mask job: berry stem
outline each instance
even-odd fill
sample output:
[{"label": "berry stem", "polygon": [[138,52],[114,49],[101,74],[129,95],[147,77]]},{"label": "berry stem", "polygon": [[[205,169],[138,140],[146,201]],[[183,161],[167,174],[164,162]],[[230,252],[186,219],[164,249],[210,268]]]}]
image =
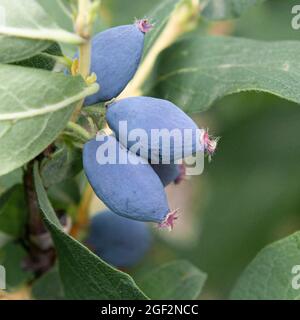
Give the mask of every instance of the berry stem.
[{"label": "berry stem", "polygon": [[73,132],[84,141],[87,141],[91,139],[89,132],[79,125],[75,123],[70,121],[65,128]]},{"label": "berry stem", "polygon": [[[79,64],[78,71],[81,76],[85,79],[89,76],[90,71],[91,57],[91,32],[92,26],[90,15],[92,8],[92,0],[78,0],[78,13],[77,18],[75,22],[75,30],[77,34],[85,40],[79,47]],[[72,116],[72,121],[76,122],[79,116],[83,103],[83,98],[77,105],[74,112]]]},{"label": "berry stem", "polygon": [[38,245],[34,239],[41,239],[42,234],[50,236],[50,234],[46,231],[46,227],[42,218],[41,214],[35,186],[33,172],[34,164],[34,160],[29,162],[23,177],[24,182],[25,198],[27,205],[28,211],[28,215],[27,228],[26,233],[23,238],[23,245],[26,250],[28,255],[26,257],[22,262],[22,266],[26,271],[26,269],[34,272],[35,276],[40,276],[51,268],[54,264],[55,258],[54,250],[50,248],[46,250]]},{"label": "berry stem", "polygon": [[88,76],[90,71],[91,55],[91,45],[90,41],[91,35],[91,27],[90,18],[89,18],[92,6],[92,0],[78,0],[78,15],[75,24],[75,30],[78,35],[86,40],[84,43],[79,46],[79,72],[84,79]]},{"label": "berry stem", "polygon": [[88,184],[86,188],[77,212],[76,222],[74,223],[70,232],[70,235],[74,237],[74,238],[78,238],[80,234],[80,231],[84,229],[88,224],[89,220],[89,210],[91,202],[92,199],[94,194],[93,190],[89,184]]}]

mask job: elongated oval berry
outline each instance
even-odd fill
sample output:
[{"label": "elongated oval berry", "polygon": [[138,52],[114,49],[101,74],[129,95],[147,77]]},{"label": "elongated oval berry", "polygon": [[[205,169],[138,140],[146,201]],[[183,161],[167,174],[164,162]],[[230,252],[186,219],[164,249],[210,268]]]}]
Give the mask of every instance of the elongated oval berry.
[{"label": "elongated oval berry", "polygon": [[97,81],[100,86],[100,90],[95,94],[86,98],[84,104],[87,105],[91,105],[96,103],[110,100],[120,94],[134,75],[139,65],[143,51],[145,33],[151,29],[151,25],[145,20],[140,20],[132,25],[124,25],[108,29],[94,36],[92,40],[91,67],[91,72],[95,73],[97,77]]},{"label": "elongated oval berry", "polygon": [[98,213],[92,218],[88,235],[86,242],[87,246],[106,262],[116,267],[130,267],[136,265],[144,256],[150,248],[152,237],[148,226],[146,223],[125,218],[117,215],[111,211],[107,210]]},{"label": "elongated oval berry", "polygon": [[151,164],[155,161],[162,163],[170,158],[171,161],[184,158],[196,153],[206,151],[210,153],[214,152],[216,144],[211,142],[208,135],[205,135],[205,130],[199,129],[195,122],[180,109],[172,103],[165,100],[148,97],[133,97],[117,101],[109,105],[106,116],[109,126],[115,133],[120,142],[132,151],[133,147],[138,150],[136,153],[151,160]]},{"label": "elongated oval berry", "polygon": [[151,165],[154,170],[156,173],[160,178],[162,182],[165,187],[171,183],[173,182],[176,184],[180,183],[184,178],[185,174],[185,168],[184,164],[178,164],[172,163],[170,164],[153,164]]},{"label": "elongated oval berry", "polygon": [[147,161],[136,155],[130,152],[119,143],[114,136],[109,136],[100,135],[85,144],[83,151],[83,165],[85,173],[92,187],[96,194],[106,205],[110,209],[114,212],[122,216],[136,220],[157,222],[163,226],[170,226],[165,224],[167,218],[173,217],[175,219],[175,212],[170,213],[164,188],[159,178]]}]

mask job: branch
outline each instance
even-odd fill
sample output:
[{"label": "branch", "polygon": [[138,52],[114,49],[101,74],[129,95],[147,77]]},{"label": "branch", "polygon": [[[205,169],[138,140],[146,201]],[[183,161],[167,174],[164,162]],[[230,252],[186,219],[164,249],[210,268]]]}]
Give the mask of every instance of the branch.
[{"label": "branch", "polygon": [[[92,4],[92,0],[78,0],[78,15],[75,24],[75,30],[77,34],[81,37],[85,39],[84,43],[80,44],[79,49],[79,63],[78,70],[80,75],[85,79],[89,76],[91,60],[91,34],[92,24],[90,16],[91,16]],[[84,100],[81,100],[77,105],[72,117],[72,121],[76,122],[79,116]]]}]

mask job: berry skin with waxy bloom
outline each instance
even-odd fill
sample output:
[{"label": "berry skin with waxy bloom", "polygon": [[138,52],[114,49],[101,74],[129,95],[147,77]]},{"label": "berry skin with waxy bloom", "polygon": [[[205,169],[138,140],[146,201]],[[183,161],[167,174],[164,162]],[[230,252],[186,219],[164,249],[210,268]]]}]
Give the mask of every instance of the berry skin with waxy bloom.
[{"label": "berry skin with waxy bloom", "polygon": [[[167,227],[166,223],[166,219],[170,213],[170,211],[163,185],[159,178],[147,161],[129,151],[120,144],[114,136],[108,136],[100,135],[86,143],[83,150],[83,165],[85,173],[92,187],[96,194],[106,205],[111,210],[115,213],[125,217],[137,220],[162,224]],[[114,163],[106,163],[105,157],[106,151],[113,155]],[[101,159],[105,161],[98,163]]]},{"label": "berry skin with waxy bloom", "polygon": [[137,20],[133,25],[125,25],[111,28],[99,33],[92,38],[91,59],[91,66],[90,71],[96,75],[98,84],[100,85],[100,90],[96,93],[86,98],[84,104],[86,106],[110,100],[118,96],[123,90],[135,74],[140,62],[143,52],[145,34],[151,30],[152,26],[147,20],[143,19],[144,20]]},{"label": "berry skin with waxy bloom", "polygon": [[[133,146],[138,150],[137,154],[149,159],[151,163],[165,163],[169,158],[171,162],[176,160],[188,157],[199,152],[206,152],[211,155],[215,150],[216,146],[216,142],[211,140],[204,129],[199,129],[195,122],[179,108],[169,101],[150,97],[131,97],[111,103],[107,108],[106,118],[109,126],[115,133],[117,138],[121,143],[129,148]],[[129,138],[130,133],[142,129],[146,134],[146,138],[138,141],[134,141]],[[126,131],[121,125],[126,123]],[[158,138],[161,134],[162,139]]]},{"label": "berry skin with waxy bloom", "polygon": [[152,239],[151,233],[147,224],[146,223],[129,219],[120,216],[109,210],[97,213],[91,220],[90,227],[86,243],[89,248],[98,256],[108,263],[116,267],[123,268],[131,267],[140,262],[150,248],[151,247]]}]

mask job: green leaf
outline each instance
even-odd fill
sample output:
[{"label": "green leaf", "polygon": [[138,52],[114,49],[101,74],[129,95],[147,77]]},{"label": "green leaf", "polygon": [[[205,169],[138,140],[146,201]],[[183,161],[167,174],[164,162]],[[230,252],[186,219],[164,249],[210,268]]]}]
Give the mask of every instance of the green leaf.
[{"label": "green leaf", "polygon": [[45,51],[44,49],[44,53],[46,53],[50,55],[59,56],[63,56],[63,55],[60,45],[57,43],[52,43],[51,47],[50,45]]},{"label": "green leaf", "polygon": [[145,57],[165,27],[170,18],[176,9],[181,5],[186,4],[190,2],[190,0],[164,0],[159,3],[156,7],[147,14],[146,13],[146,17],[150,19],[150,22],[154,23],[154,28],[147,35],[145,39],[144,54]]},{"label": "green leaf", "polygon": [[300,257],[300,231],[292,235],[274,243],[264,248],[254,259],[245,270],[233,290],[231,296],[232,299],[262,300],[283,300],[300,299],[300,291],[293,288],[292,284],[296,274],[292,272],[294,266],[299,265]]},{"label": "green leaf", "polygon": [[[36,0],[40,5],[55,22],[59,26],[63,29],[73,33],[74,27],[74,22],[73,24],[74,15],[72,7],[76,9],[77,9],[77,4],[75,0],[71,6],[72,1],[66,0]],[[100,10],[95,18],[94,24],[92,28],[92,33],[95,34],[102,31],[108,27],[105,23],[104,19],[102,19],[102,10]],[[129,0],[129,3],[123,3],[127,1],[122,1],[123,6],[128,8],[132,2],[133,1]],[[120,14],[124,16],[124,10],[117,8],[116,10],[120,10]],[[131,20],[137,15],[132,15],[132,10],[131,13]],[[114,10],[113,14],[115,15],[118,13]],[[101,2],[102,9],[105,5]],[[130,22],[125,20],[124,24]],[[136,3],[131,6],[137,6]],[[109,0],[110,3],[113,0]]]},{"label": "green leaf", "polygon": [[135,284],[132,278],[128,275],[115,269],[104,262],[76,240],[63,232],[44,190],[40,176],[39,176],[37,163],[35,163],[34,172],[35,184],[40,206],[42,210],[46,225],[51,233],[57,251],[59,266],[59,270],[65,294],[68,299],[146,299],[146,297]]},{"label": "green leaf", "polygon": [[[73,22],[71,16],[70,16],[72,11],[69,5],[72,2],[68,0],[36,0],[37,2],[51,18],[51,19],[55,21],[55,23],[63,29],[68,31],[71,32],[74,30]],[[74,0],[75,7],[77,5]]]},{"label": "green leaf", "polygon": [[17,169],[4,176],[0,176],[0,194],[4,193],[6,191],[12,187],[17,184],[21,184],[23,181],[23,173],[22,169]]},{"label": "green leaf", "polygon": [[206,18],[210,20],[221,20],[233,18],[237,18],[252,6],[263,3],[266,0],[206,0],[206,4],[204,0],[204,8],[201,14]]},{"label": "green leaf", "polygon": [[48,41],[39,41],[28,39],[22,38],[24,39],[0,35],[0,63],[10,63],[19,61],[27,59],[38,54],[49,47],[52,43]]},{"label": "green leaf", "polygon": [[104,104],[102,103],[98,103],[98,104],[87,106],[82,110],[81,115],[80,119],[79,117],[79,122],[81,126],[86,127],[90,126],[91,127],[89,120],[93,120],[92,121],[96,127],[96,128],[101,129],[105,126],[106,108]]},{"label": "green leaf", "polygon": [[52,185],[57,184],[69,178],[73,177],[81,171],[82,167],[81,150],[76,149],[64,143],[62,143],[57,146],[57,150],[48,158],[44,158],[41,164],[41,175],[43,182],[44,186],[47,188]]},{"label": "green leaf", "polygon": [[27,59],[13,63],[16,65],[34,68],[43,69],[51,71],[55,66],[58,59],[63,59],[62,57],[62,53],[60,47],[57,43],[53,43],[52,45],[45,50],[38,54],[28,59]]},{"label": "green leaf", "polygon": [[300,43],[291,41],[271,42],[256,41],[230,37],[204,37],[195,34],[183,39],[164,51],[157,62],[157,74],[149,93],[172,101],[188,112],[202,111],[208,108],[215,100],[227,95],[243,91],[261,91],[271,93],[285,99],[295,102],[300,104],[300,93],[299,89],[300,75],[300,65],[297,57],[300,50]]},{"label": "green leaf", "polygon": [[53,185],[47,190],[48,195],[54,208],[57,208],[67,210],[71,206],[78,206],[80,202],[81,195],[80,193],[80,189],[76,180],[77,179],[69,179],[67,180],[66,180],[61,183]]},{"label": "green leaf", "polygon": [[21,236],[24,232],[27,214],[24,194],[24,190],[22,185],[16,185],[6,192],[0,197],[0,231],[9,235],[16,238]]},{"label": "green leaf", "polygon": [[2,20],[0,24],[0,34],[8,36],[13,36],[19,38],[42,40],[47,40],[58,41],[76,44],[79,44],[83,42],[82,38],[75,34],[61,29],[39,4],[36,0],[31,0],[22,1],[16,0],[1,0],[1,15]]},{"label": "green leaf", "polygon": [[173,261],[158,268],[149,273],[140,283],[140,285],[144,292],[152,299],[181,300],[189,300],[198,298],[206,280],[206,274],[201,271],[196,267],[187,261]]},{"label": "green leaf", "polygon": [[22,246],[16,243],[11,242],[6,245],[0,249],[0,265],[4,266],[6,270],[6,281],[7,289],[10,290],[15,289],[23,285],[34,278],[33,274],[28,271],[24,271],[22,267],[23,262],[27,255],[26,251],[24,250]]},{"label": "green leaf", "polygon": [[41,277],[35,281],[32,287],[32,294],[35,299],[42,300],[61,300],[65,298],[62,285],[57,267],[55,267],[46,273]]},{"label": "green leaf", "polygon": [[46,71],[17,66],[7,65],[0,65],[0,98],[1,102],[0,107],[0,175],[5,174],[21,166],[32,159],[45,149],[59,134],[65,126],[71,115],[76,102],[93,93],[98,90],[98,86],[94,85],[87,87],[81,76],[72,77]]}]

